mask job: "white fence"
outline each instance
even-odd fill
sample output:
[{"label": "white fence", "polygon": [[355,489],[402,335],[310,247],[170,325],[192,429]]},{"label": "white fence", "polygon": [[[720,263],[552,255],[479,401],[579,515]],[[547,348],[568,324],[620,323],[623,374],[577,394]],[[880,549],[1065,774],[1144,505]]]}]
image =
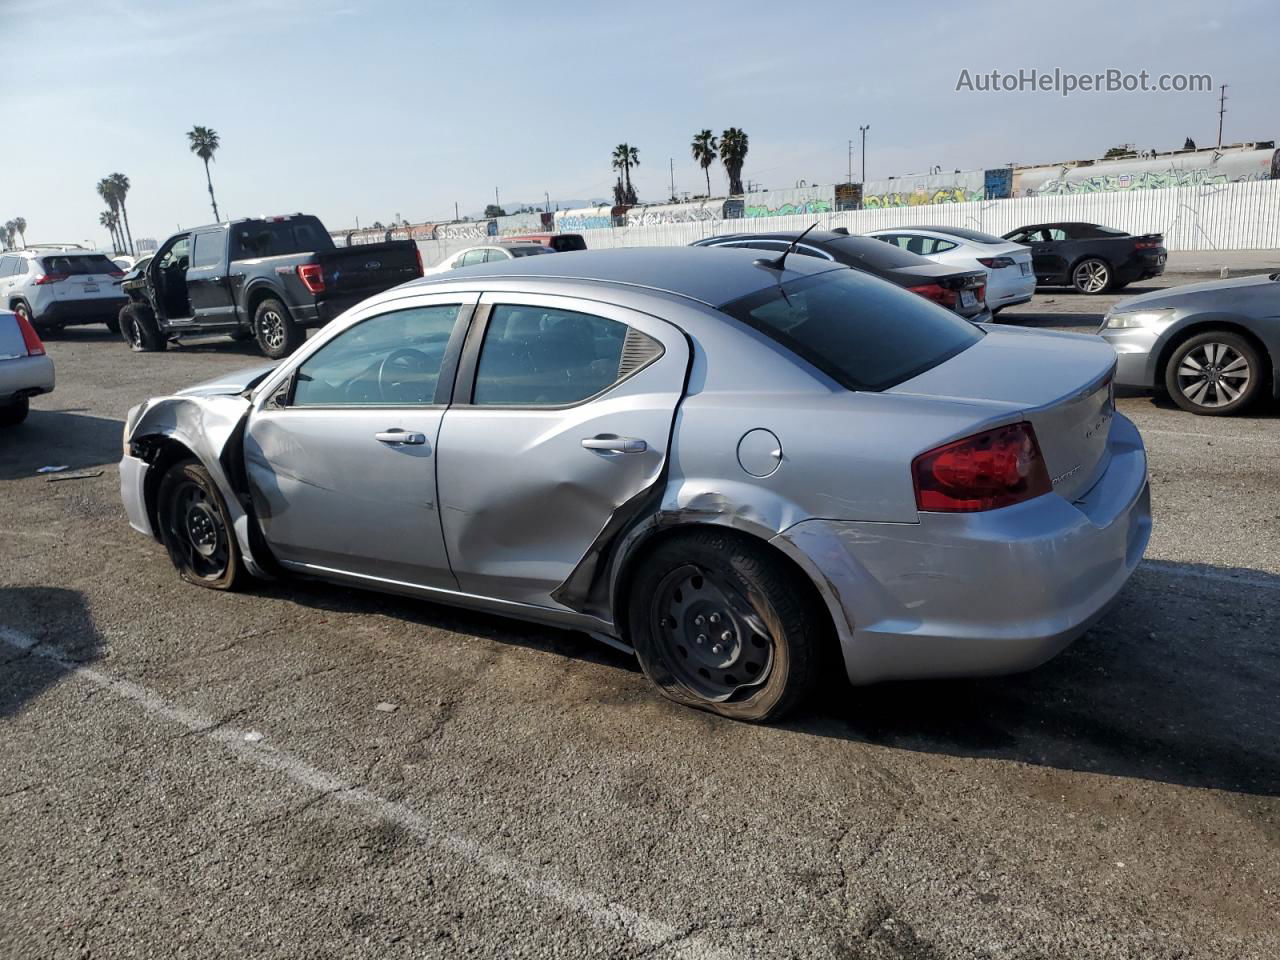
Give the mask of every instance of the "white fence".
[{"label": "white fence", "polygon": [[[1084,221],[1115,227],[1135,234],[1161,232],[1170,251],[1280,249],[1280,181],[1267,180],[1230,183],[1212,186],[1106,192],[838,212],[812,215],[618,227],[583,231],[588,248],[670,245],[684,245],[705,236],[744,231],[800,230],[817,221],[823,228],[844,227],[854,234],[884,228],[929,224],[968,227],[1001,236],[1023,225],[1057,221]],[[449,241],[418,241],[427,265],[437,264],[457,250],[476,245],[477,240]]]}]

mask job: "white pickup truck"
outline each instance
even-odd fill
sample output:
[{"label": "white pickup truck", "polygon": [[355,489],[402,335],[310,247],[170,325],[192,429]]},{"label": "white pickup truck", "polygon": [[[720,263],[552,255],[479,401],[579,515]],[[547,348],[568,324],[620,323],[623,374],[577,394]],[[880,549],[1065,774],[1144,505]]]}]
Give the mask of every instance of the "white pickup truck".
[{"label": "white pickup truck", "polygon": [[55,383],[53,362],[47,355],[39,336],[27,319],[7,310],[0,310],[0,427],[16,426],[24,421],[28,413],[30,397],[52,391]]}]

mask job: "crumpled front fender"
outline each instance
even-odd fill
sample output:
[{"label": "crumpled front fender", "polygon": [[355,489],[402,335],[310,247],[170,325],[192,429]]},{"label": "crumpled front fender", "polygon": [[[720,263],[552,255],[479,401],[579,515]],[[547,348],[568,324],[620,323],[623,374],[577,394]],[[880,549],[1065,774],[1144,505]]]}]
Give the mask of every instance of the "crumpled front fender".
[{"label": "crumpled front fender", "polygon": [[146,452],[149,446],[158,447],[157,441],[170,440],[181,444],[194,455],[209,473],[226,503],[241,554],[250,573],[264,578],[270,575],[255,557],[250,534],[254,521],[245,508],[246,500],[234,479],[241,474],[241,438],[251,403],[246,397],[236,395],[194,396],[178,395],[151,400],[131,409],[126,419],[125,439],[130,449]]}]

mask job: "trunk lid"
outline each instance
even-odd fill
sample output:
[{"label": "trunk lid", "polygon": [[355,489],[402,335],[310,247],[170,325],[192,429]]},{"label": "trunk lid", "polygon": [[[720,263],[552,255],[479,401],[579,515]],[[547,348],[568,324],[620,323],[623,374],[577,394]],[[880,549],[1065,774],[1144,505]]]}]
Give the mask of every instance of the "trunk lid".
[{"label": "trunk lid", "polygon": [[995,328],[975,345],[915,378],[891,388],[887,393],[929,396],[987,408],[994,415],[1007,414],[1009,422],[1023,418],[1032,424],[1056,494],[1073,501],[1088,491],[1106,468],[1107,441],[1114,412],[1113,376],[1116,360],[1112,347],[1096,337],[1074,334]]}]

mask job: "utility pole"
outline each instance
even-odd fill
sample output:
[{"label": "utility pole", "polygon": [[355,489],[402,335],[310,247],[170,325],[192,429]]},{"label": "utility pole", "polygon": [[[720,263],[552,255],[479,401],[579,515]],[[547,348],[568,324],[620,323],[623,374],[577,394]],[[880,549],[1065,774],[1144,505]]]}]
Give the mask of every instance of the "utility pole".
[{"label": "utility pole", "polygon": [[1218,112],[1219,118],[1217,143],[1218,149],[1221,149],[1223,138],[1223,120],[1225,112],[1225,103],[1226,99],[1225,92],[1227,88],[1228,84],[1222,84],[1220,88],[1220,107]]},{"label": "utility pole", "polygon": [[674,158],[670,158],[670,184],[671,182],[670,197],[672,202],[676,202],[676,196],[674,184]]},{"label": "utility pole", "polygon": [[865,164],[866,142],[866,134],[871,125],[859,126],[861,137],[861,176],[862,184],[866,182]]},{"label": "utility pole", "polygon": [[497,186],[495,186],[495,207],[501,210],[501,206],[499,196],[499,190]]},{"label": "utility pole", "polygon": [[455,221],[460,220],[458,203],[459,202],[455,201]]},{"label": "utility pole", "polygon": [[544,195],[546,200],[545,212],[551,212],[551,202],[549,196],[549,192],[544,191]]},{"label": "utility pole", "polygon": [[848,173],[846,183],[852,183],[852,148],[853,142],[850,138],[848,142],[847,158],[848,162]]}]

